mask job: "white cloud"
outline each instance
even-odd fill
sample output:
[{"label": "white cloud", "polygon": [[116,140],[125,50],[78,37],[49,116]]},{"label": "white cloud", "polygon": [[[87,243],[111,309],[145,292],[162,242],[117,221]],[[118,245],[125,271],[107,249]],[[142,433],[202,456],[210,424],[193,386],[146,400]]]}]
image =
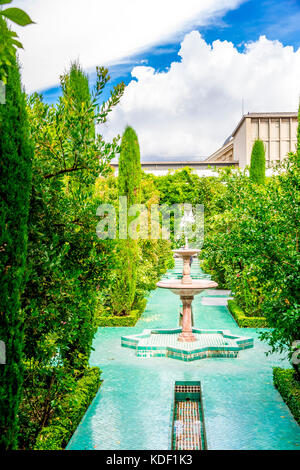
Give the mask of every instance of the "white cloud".
[{"label": "white cloud", "polygon": [[232,131],[241,117],[243,97],[245,104],[245,112],[293,111],[297,109],[300,89],[300,48],[296,51],[291,47],[284,47],[279,41],[271,41],[262,35],[258,41],[246,44],[244,52],[239,52],[231,42],[217,40],[211,45],[206,43],[198,32],[194,31],[185,36],[180,49],[181,62],[173,63],[168,71],[158,73],[151,67],[139,66],[132,69],[132,76],[136,79],[130,82],[119,106],[112,113],[108,125],[102,130],[106,138],[111,138],[117,132],[121,133],[127,124],[133,126],[138,134],[143,158],[148,159],[179,157],[188,157],[197,158],[209,155],[218,148]]},{"label": "white cloud", "polygon": [[181,0],[27,0],[15,0],[13,6],[23,7],[37,24],[23,28],[17,28],[21,40],[25,49],[20,55],[23,68],[23,78],[27,91],[40,90],[54,85],[59,82],[59,76],[69,65],[71,60],[79,59],[83,67],[87,69],[96,65],[105,65],[121,59],[157,44],[161,44],[177,38],[182,39],[184,33],[195,27],[210,23],[228,10],[236,7],[246,0],[189,0],[185,2]]}]

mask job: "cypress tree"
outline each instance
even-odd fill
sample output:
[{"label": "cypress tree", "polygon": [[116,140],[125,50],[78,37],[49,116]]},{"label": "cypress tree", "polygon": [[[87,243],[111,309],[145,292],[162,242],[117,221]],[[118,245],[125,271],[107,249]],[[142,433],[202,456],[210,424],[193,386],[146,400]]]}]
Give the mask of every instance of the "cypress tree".
[{"label": "cypress tree", "polygon": [[128,126],[125,131],[122,138],[119,162],[119,174],[118,178],[119,196],[127,196],[128,206],[140,203],[141,199],[141,171],[140,152],[138,138],[134,130]]},{"label": "cypress tree", "polygon": [[[136,133],[131,127],[127,127],[122,138],[120,155],[119,160],[119,170],[118,183],[119,197],[127,197],[127,204],[128,208],[134,204],[139,204],[141,200],[141,173],[140,152],[138,140]],[[138,255],[139,246],[138,241],[130,238],[120,239],[118,243],[119,247],[118,253],[120,266],[118,272],[118,277],[112,299],[112,304],[116,313],[121,314],[128,314],[132,307],[135,298]],[[133,219],[127,216],[127,228]]]},{"label": "cypress tree", "polygon": [[[75,104],[77,111],[79,112],[86,109],[91,106],[92,100],[90,91],[89,86],[89,81],[88,77],[84,72],[78,62],[72,62],[69,72],[65,74],[62,78],[62,88],[64,96],[68,95],[68,96],[72,97],[73,105]],[[90,136],[93,140],[95,137],[95,126],[93,126],[90,131]]]},{"label": "cypress tree", "polygon": [[254,182],[258,184],[265,184],[265,168],[266,164],[265,157],[265,151],[263,142],[258,138],[254,143],[252,150],[251,156],[250,173],[250,179]]},{"label": "cypress tree", "polygon": [[[6,351],[6,363],[0,366],[0,448],[5,449],[16,448],[18,430],[17,413],[21,395],[22,379],[23,326],[20,309],[20,296],[24,283],[24,276],[27,247],[27,224],[31,179],[32,147],[29,138],[29,130],[27,118],[25,97],[22,91],[19,67],[14,53],[12,63],[6,67],[6,103],[0,105],[0,215],[0,340],[5,343]],[[0,34],[8,30],[5,21],[0,17]]]}]

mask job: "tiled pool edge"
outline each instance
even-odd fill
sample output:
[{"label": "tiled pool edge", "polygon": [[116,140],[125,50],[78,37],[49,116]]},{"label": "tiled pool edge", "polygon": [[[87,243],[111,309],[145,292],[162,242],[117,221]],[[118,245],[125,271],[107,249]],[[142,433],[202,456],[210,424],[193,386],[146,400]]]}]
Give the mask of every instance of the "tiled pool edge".
[{"label": "tiled pool edge", "polygon": [[[141,411],[144,420],[150,419],[154,426],[153,438],[147,434],[147,439],[139,438],[143,431],[135,439],[131,437],[140,424],[141,414],[135,415],[136,400],[117,398],[117,403],[113,400],[134,382],[135,371],[139,372],[142,364],[130,350],[124,350],[124,357],[120,359],[120,336],[129,334],[132,328],[99,328],[94,343],[95,350],[90,360],[91,365],[100,367],[103,371],[104,382],[67,446],[69,450],[88,450],[98,449],[125,450],[143,449],[147,450],[160,449],[169,450],[171,441],[172,385],[177,378],[193,380],[200,380],[203,387],[202,399],[205,412],[207,428],[207,444],[209,449],[243,450],[250,449],[262,450],[273,449],[299,449],[300,441],[299,431],[291,414],[281,397],[271,384],[271,364],[265,368],[260,369],[260,364],[265,364],[260,352],[262,343],[257,336],[257,329],[240,328],[236,323],[226,307],[206,307],[205,314],[210,320],[204,324],[209,328],[215,324],[209,322],[216,314],[223,318],[217,326],[255,336],[255,357],[242,354],[239,360],[229,359],[225,367],[233,372],[229,389],[223,371],[223,361],[202,361],[200,370],[196,362],[185,363],[179,360],[176,366],[174,361],[148,360],[145,374],[140,375],[139,394],[146,394],[149,403],[154,403],[153,392],[153,377],[157,384],[164,384],[160,413],[168,415],[167,418],[153,423],[152,416]],[[247,416],[238,424],[239,434],[235,434],[235,428],[228,425],[223,408],[224,428],[219,432],[220,425],[216,421],[225,400],[225,406],[230,409],[231,419],[235,417],[235,413],[245,405],[246,399],[258,410],[252,416],[250,405]],[[151,303],[158,293],[154,291],[149,298],[150,302],[145,312],[134,328],[141,331],[146,327],[158,325]],[[247,394],[249,387],[243,388],[244,378],[243,372],[251,378],[251,371],[255,367],[261,379],[250,385],[254,393],[253,397]],[[174,324],[171,310],[163,307],[158,320],[167,319],[163,324],[168,327]],[[112,424],[113,416],[124,416],[117,424],[121,427],[114,430]],[[249,363],[254,360],[253,368],[247,370],[245,360]],[[161,308],[161,299],[155,300],[155,308]],[[276,358],[273,364],[282,366],[281,359]],[[264,397],[264,404],[255,398],[260,395]],[[121,369],[116,369],[115,360],[120,363]],[[258,428],[260,435],[258,440],[256,429],[252,430],[253,426]],[[115,409],[115,415],[109,414],[109,409]],[[271,437],[275,425],[277,430],[275,435]],[[149,321],[142,321],[147,317],[154,317]],[[123,433],[122,439],[120,439],[119,428]],[[213,363],[217,368],[211,373]],[[234,392],[234,402],[229,399]],[[261,421],[257,421],[258,414],[262,417]],[[239,395],[242,386],[244,395]],[[106,348],[113,344],[113,349]],[[104,429],[111,429],[108,434]],[[258,354],[261,362],[257,362]],[[237,369],[241,370],[237,376]]]},{"label": "tiled pool edge", "polygon": [[165,357],[185,361],[191,361],[209,358],[236,358],[240,350],[242,350],[254,347],[254,339],[252,338],[241,336],[231,334],[228,330],[212,330],[193,328],[193,333],[204,334],[216,334],[220,335],[225,339],[231,340],[231,344],[219,346],[210,345],[192,348],[191,342],[188,350],[182,343],[175,347],[171,344],[161,345],[162,346],[146,345],[141,344],[145,338],[151,338],[151,335],[160,334],[160,335],[177,336],[181,331],[180,327],[175,329],[146,329],[141,333],[121,337],[121,343],[122,347],[135,349],[137,357],[145,358],[158,357]]}]

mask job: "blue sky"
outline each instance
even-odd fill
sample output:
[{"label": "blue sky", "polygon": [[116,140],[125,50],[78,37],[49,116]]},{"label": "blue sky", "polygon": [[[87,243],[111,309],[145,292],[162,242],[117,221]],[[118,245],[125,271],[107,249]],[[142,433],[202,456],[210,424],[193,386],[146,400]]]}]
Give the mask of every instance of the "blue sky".
[{"label": "blue sky", "polygon": [[[300,35],[299,31],[300,19],[300,0],[247,0],[235,9],[229,11],[222,16],[211,20],[211,24],[192,29],[199,31],[204,39],[210,44],[217,39],[232,42],[238,50],[242,51],[245,43],[257,40],[262,34],[271,40],[278,40],[284,45],[291,45],[297,50],[300,46]],[[172,62],[180,62],[181,58],[178,54],[182,37],[179,35],[180,40],[149,48],[136,55],[123,58],[121,62],[109,66],[110,74],[112,78],[110,83],[111,87],[122,80],[127,84],[132,80],[131,73],[132,68],[137,65],[147,65],[152,67],[157,71],[167,70]],[[60,86],[55,86],[42,91],[46,103],[55,103],[60,93]],[[108,98],[110,90],[108,86],[102,96],[104,101]],[[89,72],[91,86],[94,81],[94,72]]]}]

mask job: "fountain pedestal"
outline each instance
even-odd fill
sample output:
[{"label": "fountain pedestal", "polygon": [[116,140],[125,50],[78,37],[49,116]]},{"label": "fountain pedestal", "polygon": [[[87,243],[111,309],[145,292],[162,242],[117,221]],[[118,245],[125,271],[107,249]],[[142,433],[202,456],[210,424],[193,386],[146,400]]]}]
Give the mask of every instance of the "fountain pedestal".
[{"label": "fountain pedestal", "polygon": [[181,296],[180,297],[183,306],[182,317],[182,331],[178,337],[178,342],[193,342],[197,340],[192,329],[192,307],[191,307],[194,296],[206,289],[216,288],[218,284],[210,280],[193,280],[191,277],[191,265],[190,261],[191,257],[199,253],[201,250],[185,247],[184,249],[174,250],[175,254],[179,257],[183,259],[183,276],[181,280],[161,281],[157,283],[157,287],[170,289],[174,293]]},{"label": "fountain pedestal", "polygon": [[192,331],[192,316],[191,305],[194,298],[193,296],[180,296],[183,306],[182,331],[178,338],[178,341],[185,342],[189,342],[196,341],[196,337],[194,335]]},{"label": "fountain pedestal", "polygon": [[206,289],[212,289],[216,288],[218,284],[215,282],[210,280],[202,279],[197,280],[193,279],[188,283],[183,283],[181,279],[176,279],[174,280],[164,280],[157,283],[157,287],[166,289],[171,290],[174,294],[179,295],[183,305],[182,326],[182,331],[178,337],[178,341],[185,342],[191,342],[196,341],[192,328],[192,314],[191,305],[195,295],[198,295]]}]

